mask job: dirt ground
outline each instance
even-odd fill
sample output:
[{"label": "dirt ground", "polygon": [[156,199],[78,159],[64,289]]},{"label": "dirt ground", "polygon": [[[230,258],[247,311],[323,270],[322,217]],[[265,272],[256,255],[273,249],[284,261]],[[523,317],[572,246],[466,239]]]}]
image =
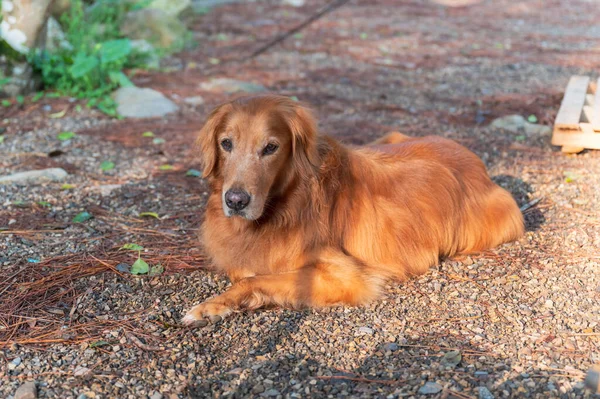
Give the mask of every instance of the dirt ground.
[{"label": "dirt ground", "polygon": [[[552,125],[569,76],[582,73],[597,78],[600,66],[600,8],[595,0],[515,0],[451,1],[350,1],[256,58],[240,61],[259,47],[317,12],[327,2],[310,0],[298,8],[274,0],[231,3],[189,18],[198,46],[169,59],[161,72],[138,72],[132,80],[138,85],[162,91],[182,108],[178,113],[156,120],[113,120],[67,99],[49,99],[1,109],[5,141],[0,146],[0,174],[59,166],[70,172],[66,181],[35,186],[0,185],[0,396],[12,398],[19,384],[35,380],[41,398],[323,397],[560,398],[593,397],[582,382],[588,367],[600,362],[600,151],[566,155],[550,145],[549,135],[530,135],[489,127],[491,120],[508,114],[535,115],[541,124]],[[403,284],[389,283],[382,299],[367,307],[296,311],[276,309],[237,314],[216,325],[192,331],[178,325],[185,309],[227,288],[228,280],[207,270],[195,238],[207,193],[205,183],[185,172],[197,167],[190,144],[209,110],[232,95],[200,85],[223,76],[262,85],[269,91],[297,97],[314,105],[322,131],[351,144],[365,143],[393,129],[417,136],[436,134],[455,139],[482,157],[495,181],[512,191],[520,205],[540,200],[525,212],[528,232],[521,240],[478,255],[445,260],[426,275]],[[144,246],[140,256],[151,265],[162,264],[166,272],[154,277],[135,277],[122,268],[136,260],[137,252],[118,249],[128,242]],[[77,137],[60,143],[55,136],[62,131],[76,131]],[[84,210],[94,217],[82,223],[73,223],[72,218]],[[102,173],[100,163],[113,160],[116,168]],[[158,144],[141,134],[149,131],[166,142]],[[190,104],[184,99],[201,95],[203,104]],[[159,218],[139,216],[143,212],[155,212]],[[63,118],[49,116],[66,109]],[[65,182],[75,187],[61,190]]]}]

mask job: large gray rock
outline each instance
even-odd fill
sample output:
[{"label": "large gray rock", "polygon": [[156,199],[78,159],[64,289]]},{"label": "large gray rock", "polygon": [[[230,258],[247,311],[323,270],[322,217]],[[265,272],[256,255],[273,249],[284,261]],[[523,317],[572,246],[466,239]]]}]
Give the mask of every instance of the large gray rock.
[{"label": "large gray rock", "polygon": [[213,92],[224,92],[229,94],[239,92],[247,92],[251,93],[258,92],[262,92],[266,91],[266,88],[260,84],[233,79],[227,78],[214,78],[206,82],[200,83],[200,89]]},{"label": "large gray rock", "polygon": [[15,173],[7,176],[0,176],[0,185],[5,184],[19,183],[24,184],[38,184],[50,181],[62,181],[69,175],[63,168],[50,168],[46,169],[29,171]]},{"label": "large gray rock", "polygon": [[119,114],[125,117],[136,118],[141,118],[160,117],[176,111],[180,108],[176,104],[167,98],[161,93],[155,90],[147,88],[129,87],[123,87],[113,92],[113,98],[117,104],[117,110]]},{"label": "large gray rock", "polygon": [[21,385],[17,390],[14,395],[14,399],[36,399],[37,397],[37,388],[34,382],[32,380]]},{"label": "large gray rock", "polygon": [[120,29],[122,34],[132,39],[145,40],[157,47],[164,48],[169,48],[181,45],[185,39],[186,27],[178,18],[159,9],[147,9],[149,8],[129,12],[124,19]]}]

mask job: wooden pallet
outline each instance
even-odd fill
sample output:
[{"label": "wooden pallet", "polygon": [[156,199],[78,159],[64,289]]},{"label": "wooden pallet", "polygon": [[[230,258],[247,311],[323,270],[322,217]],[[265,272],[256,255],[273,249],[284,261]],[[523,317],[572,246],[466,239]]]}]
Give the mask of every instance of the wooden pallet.
[{"label": "wooden pallet", "polygon": [[559,111],[555,120],[551,144],[558,146],[562,146],[562,151],[568,153],[576,153],[586,149],[600,149],[600,77],[596,84],[590,82],[590,78],[586,76],[572,76],[569,81]]}]

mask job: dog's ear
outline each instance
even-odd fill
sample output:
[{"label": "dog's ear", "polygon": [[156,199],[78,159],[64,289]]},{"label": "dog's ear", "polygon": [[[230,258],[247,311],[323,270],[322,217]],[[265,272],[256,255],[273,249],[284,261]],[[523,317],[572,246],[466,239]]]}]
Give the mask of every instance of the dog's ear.
[{"label": "dog's ear", "polygon": [[292,151],[294,158],[303,163],[308,163],[307,167],[317,167],[319,163],[318,161],[317,138],[317,124],[312,112],[307,106],[295,102],[292,107],[292,111],[286,120],[292,135]]},{"label": "dog's ear", "polygon": [[213,110],[201,130],[196,141],[196,147],[200,154],[200,159],[203,169],[203,177],[206,178],[215,172],[218,160],[218,148],[217,137],[226,122],[227,117],[232,109],[231,103],[226,103]]}]

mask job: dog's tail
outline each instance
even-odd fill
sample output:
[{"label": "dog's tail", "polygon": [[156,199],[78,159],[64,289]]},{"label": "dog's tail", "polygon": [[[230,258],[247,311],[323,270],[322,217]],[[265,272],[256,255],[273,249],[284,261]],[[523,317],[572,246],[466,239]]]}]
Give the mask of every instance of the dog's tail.
[{"label": "dog's tail", "polygon": [[390,132],[384,136],[370,143],[369,145],[380,145],[397,144],[412,139],[412,138],[403,134],[399,132]]}]

